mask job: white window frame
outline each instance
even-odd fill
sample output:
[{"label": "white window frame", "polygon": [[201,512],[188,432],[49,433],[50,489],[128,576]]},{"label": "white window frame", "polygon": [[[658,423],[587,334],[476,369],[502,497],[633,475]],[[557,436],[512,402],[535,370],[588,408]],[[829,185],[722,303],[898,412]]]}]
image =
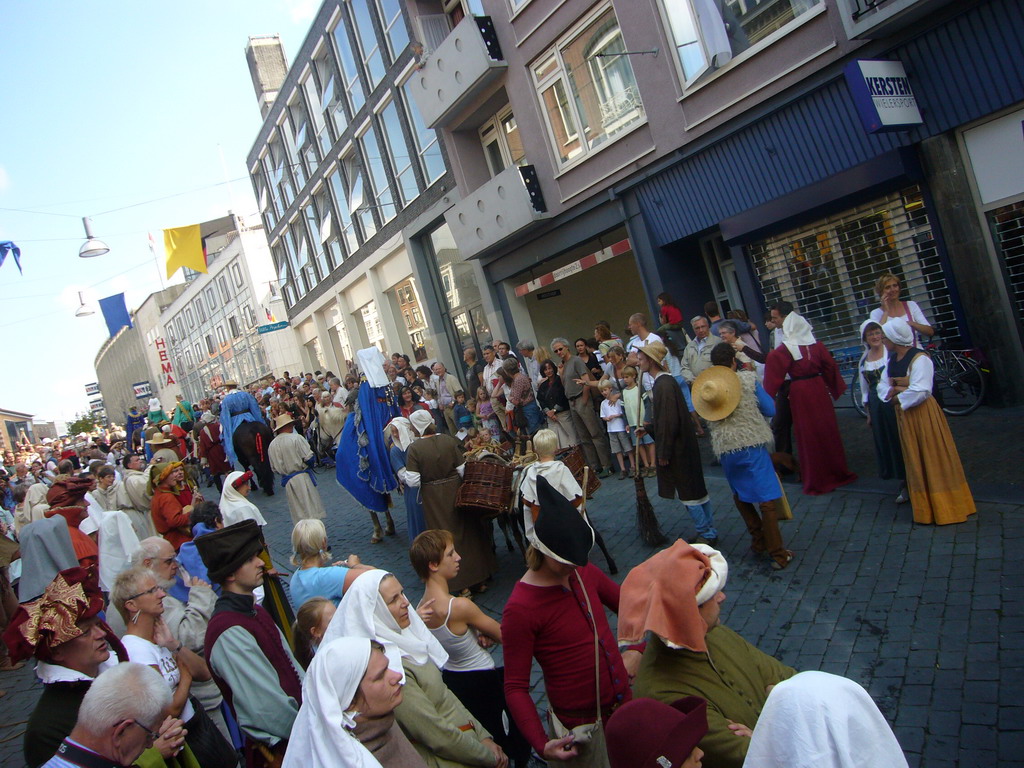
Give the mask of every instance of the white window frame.
[{"label": "white window frame", "polygon": [[[507,133],[503,129],[505,121],[510,117],[516,119],[511,105],[507,105],[486,121],[479,129],[478,134],[488,168],[492,178],[513,165],[521,166],[527,164],[525,145],[523,149],[523,156],[517,160],[512,157],[512,151],[507,140]],[[493,168],[487,151],[487,147],[491,140],[497,144],[503,165],[501,169]],[[493,134],[493,139],[489,139],[489,134]]]},{"label": "white window frame", "polygon": [[[590,147],[586,136],[581,135],[584,122],[577,109],[573,95],[569,69],[563,60],[562,51],[574,42],[600,17],[610,11],[615,18],[619,37],[623,35],[613,4],[606,2],[597,6],[551,47],[531,62],[529,67],[539,105],[549,137],[549,145],[555,152],[553,159],[560,170],[582,162],[594,153],[613,143],[647,121],[646,110],[643,105],[635,75],[626,55],[633,81],[633,88],[637,89],[635,100],[639,113],[639,119],[633,120],[611,133],[606,126],[602,125],[602,133],[607,138],[594,147]],[[579,149],[564,160],[547,109],[543,93],[560,82],[565,96],[565,106],[558,104],[559,113],[565,115],[567,110],[575,131],[567,134],[567,143],[578,141]],[[554,65],[553,69],[542,77],[537,76],[537,70],[552,61]]]},{"label": "white window frame", "polygon": [[699,17],[694,8],[692,0],[670,0],[681,7],[684,2],[689,11],[689,22],[696,30],[696,36],[704,55],[704,64],[687,80],[677,48],[682,46],[677,43],[671,20],[671,16],[665,4],[666,0],[658,0],[657,6],[676,72],[685,94],[701,87],[709,78],[738,66],[825,11],[827,6],[825,0],[806,0],[813,4],[805,11],[738,54],[734,55],[726,62],[719,66],[714,66],[705,41],[700,29]]}]

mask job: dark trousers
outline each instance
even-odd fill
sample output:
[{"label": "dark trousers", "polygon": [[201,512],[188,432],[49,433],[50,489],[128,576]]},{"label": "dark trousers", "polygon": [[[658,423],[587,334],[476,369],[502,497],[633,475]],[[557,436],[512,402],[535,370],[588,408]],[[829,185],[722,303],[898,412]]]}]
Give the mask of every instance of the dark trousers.
[{"label": "dark trousers", "polygon": [[774,559],[782,564],[786,564],[789,554],[784,545],[778,525],[778,518],[776,501],[762,502],[756,506],[752,503],[741,501],[734,493],[734,503],[741,514],[751,537],[751,549],[758,553],[767,552]]},{"label": "dark trousers", "polygon": [[793,422],[789,399],[790,387],[790,382],[785,380],[776,394],[775,401],[776,412],[771,422],[771,427],[775,445],[774,451],[793,455],[792,439],[792,426]]}]

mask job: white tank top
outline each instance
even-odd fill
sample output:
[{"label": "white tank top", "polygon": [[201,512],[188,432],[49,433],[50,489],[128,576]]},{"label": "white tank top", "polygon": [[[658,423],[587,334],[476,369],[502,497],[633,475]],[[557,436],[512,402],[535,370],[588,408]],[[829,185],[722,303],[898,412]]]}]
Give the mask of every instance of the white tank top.
[{"label": "white tank top", "polygon": [[490,654],[477,644],[477,633],[472,627],[468,627],[465,633],[460,636],[453,633],[448,629],[447,624],[450,617],[454,597],[450,599],[444,625],[430,631],[450,656],[444,667],[445,670],[462,672],[493,669],[495,664]]}]

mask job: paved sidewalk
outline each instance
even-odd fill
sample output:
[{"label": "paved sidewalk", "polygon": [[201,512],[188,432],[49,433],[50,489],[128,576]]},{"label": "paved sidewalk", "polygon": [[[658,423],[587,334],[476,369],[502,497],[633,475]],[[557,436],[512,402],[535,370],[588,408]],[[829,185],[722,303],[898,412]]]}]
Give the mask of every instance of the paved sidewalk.
[{"label": "paved sidewalk", "polygon": [[[896,507],[890,494],[855,488],[820,497],[804,497],[796,486],[786,484],[796,519],[783,524],[783,537],[797,556],[789,570],[778,572],[749,556],[747,535],[724,482],[709,468],[709,482],[723,549],[731,564],[722,619],[756,646],[798,669],[819,669],[849,676],[866,686],[892,725],[912,767],[1020,766],[1024,749],[1024,709],[1019,692],[1024,680],[1024,505],[981,502],[976,516],[964,524],[942,527],[913,525],[909,505]],[[369,519],[333,481],[332,471],[323,471],[319,487],[329,511],[328,530],[335,556],[356,552],[367,562],[396,572],[414,603],[421,592],[406,556],[405,519],[397,518],[398,535],[371,546]],[[653,552],[639,543],[634,529],[635,501],[632,481],[606,480],[588,507],[620,567],[617,579]],[[1007,436],[1007,411],[980,412],[966,419],[951,421],[968,468],[992,462],[984,477],[1020,483],[1023,464],[1004,457],[1020,453],[1020,440],[990,440],[978,426],[992,421]],[[9,692],[0,702],[0,766],[20,766],[22,726],[40,691],[29,668],[0,676],[0,686]],[[274,561],[288,570],[290,522],[283,493],[268,499],[258,492],[253,497],[269,521],[267,530]],[[517,553],[507,553],[500,531],[496,533],[501,568],[491,589],[478,600],[496,618],[524,566]],[[667,535],[693,535],[683,506],[656,498],[653,480],[646,486]],[[852,464],[860,473],[871,474],[873,453],[851,429],[863,427],[839,412]],[[535,696],[543,704],[543,688],[536,672]],[[604,568],[603,556],[595,548],[593,560]]]}]

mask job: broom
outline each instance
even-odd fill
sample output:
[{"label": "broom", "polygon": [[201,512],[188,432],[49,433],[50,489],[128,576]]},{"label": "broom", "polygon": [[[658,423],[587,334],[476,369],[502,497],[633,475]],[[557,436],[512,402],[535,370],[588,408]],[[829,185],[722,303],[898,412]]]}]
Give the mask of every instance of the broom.
[{"label": "broom", "polygon": [[[639,461],[640,444],[638,436],[634,456],[634,476],[637,499],[637,529],[644,544],[651,547],[663,545],[667,540],[661,530],[651,502],[647,496],[645,484],[640,468]],[[640,409],[638,404],[638,425],[642,423]],[[642,401],[642,384],[641,387],[641,397],[638,402]]]}]

